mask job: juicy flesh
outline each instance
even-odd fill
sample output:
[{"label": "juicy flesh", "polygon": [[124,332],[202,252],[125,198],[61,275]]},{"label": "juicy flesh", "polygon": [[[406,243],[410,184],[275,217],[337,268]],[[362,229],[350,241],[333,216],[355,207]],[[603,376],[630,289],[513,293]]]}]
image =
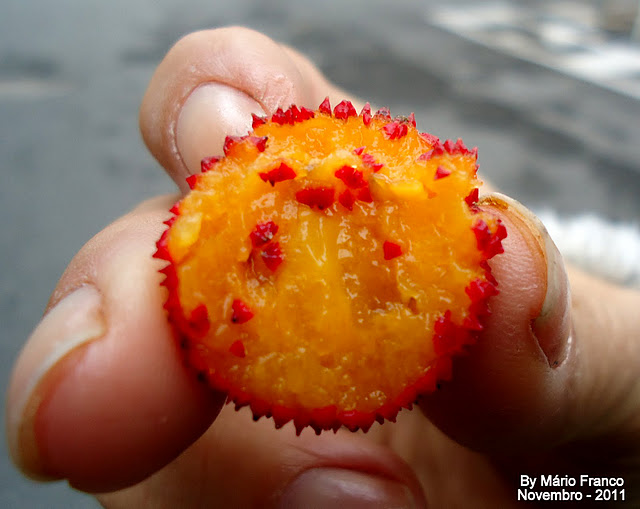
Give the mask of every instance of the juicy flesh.
[{"label": "juicy flesh", "polygon": [[[341,411],[376,411],[426,374],[436,359],[432,340],[435,322],[449,310],[453,323],[462,324],[471,303],[465,289],[473,280],[486,278],[472,227],[478,216],[464,200],[478,184],[475,174],[475,155],[467,152],[429,154],[434,145],[412,128],[395,140],[384,127],[391,119],[377,116],[367,126],[360,115],[342,119],[316,113],[315,117],[293,125],[268,122],[255,128],[254,138],[267,137],[266,145],[249,138],[227,147],[227,156],[198,178],[192,192],[181,201],[167,243],[179,279],[178,296],[185,318],[204,304],[208,323],[190,347],[194,365],[227,381],[229,385],[256,398],[289,408],[321,408],[334,405]],[[240,307],[252,316],[238,321]]]}]

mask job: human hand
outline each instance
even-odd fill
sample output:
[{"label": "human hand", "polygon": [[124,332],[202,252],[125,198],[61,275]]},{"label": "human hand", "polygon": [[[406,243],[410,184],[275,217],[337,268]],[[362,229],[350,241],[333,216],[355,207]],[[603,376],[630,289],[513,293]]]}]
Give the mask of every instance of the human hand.
[{"label": "human hand", "polygon": [[[638,340],[640,294],[595,280],[576,271],[569,271],[573,296],[570,300],[565,266],[541,224],[522,206],[497,194],[483,198],[481,207],[502,219],[509,231],[504,253],[490,262],[502,292],[490,301],[493,312],[478,344],[454,363],[454,379],[420,400],[420,411],[401,412],[397,422],[374,427],[366,434],[343,431],[319,436],[306,429],[298,438],[290,425],[276,431],[271,420],[252,421],[247,411],[222,406],[225,396],[203,387],[183,364],[162,308],[165,296],[157,270],[162,264],[151,258],[175,196],[147,201],[91,239],[69,265],[53,294],[46,313],[16,363],[7,400],[7,431],[13,459],[28,476],[44,479],[67,479],[75,488],[93,492],[106,507],[328,507],[423,507],[515,507],[520,474],[622,476],[628,495],[639,474],[640,344]],[[198,172],[201,158],[221,152],[225,135],[246,133],[253,113],[268,114],[291,103],[315,108],[328,94],[334,104],[348,96],[329,83],[303,56],[252,31],[233,28],[195,33],[178,42],[159,67],[142,104],[140,124],[148,148],[185,193],[185,177]]]}]

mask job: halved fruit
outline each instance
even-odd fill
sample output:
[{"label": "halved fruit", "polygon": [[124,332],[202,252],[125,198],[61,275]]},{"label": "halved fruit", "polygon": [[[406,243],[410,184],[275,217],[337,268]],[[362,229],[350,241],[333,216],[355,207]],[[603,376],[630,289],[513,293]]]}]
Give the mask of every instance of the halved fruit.
[{"label": "halved fruit", "polygon": [[460,140],[442,142],[434,136],[417,131],[413,116],[393,119],[386,109],[373,113],[367,103],[359,115],[351,103],[345,100],[332,109],[326,99],[316,111],[295,107],[277,111],[269,118],[254,117],[252,134],[226,138],[223,157],[202,160],[203,173],[189,177],[191,192],[171,209],[174,215],[158,243],[156,257],[170,262],[162,270],[169,293],[165,308],[189,364],[217,390],[225,391],[238,407],[250,404],[255,417],[272,416],[278,428],[292,419],[298,432],[310,425],[318,432],[341,427],[367,430],[374,421],[394,420],[401,407],[410,408],[418,395],[434,390],[438,381],[451,378],[451,358],[475,341],[489,312],[488,299],[498,292],[486,260],[503,251],[504,225],[478,209],[477,150],[468,150]]}]

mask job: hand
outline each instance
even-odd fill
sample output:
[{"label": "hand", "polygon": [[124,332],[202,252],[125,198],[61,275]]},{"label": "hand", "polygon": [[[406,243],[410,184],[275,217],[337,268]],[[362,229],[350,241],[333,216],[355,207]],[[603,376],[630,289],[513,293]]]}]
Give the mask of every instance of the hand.
[{"label": "hand", "polygon": [[[502,219],[509,231],[504,253],[491,261],[502,292],[490,302],[493,312],[478,344],[454,363],[454,379],[420,400],[420,410],[400,412],[398,422],[375,426],[366,434],[343,431],[316,436],[309,428],[298,438],[290,425],[276,431],[271,420],[252,421],[248,412],[222,406],[226,396],[203,387],[183,365],[162,308],[164,294],[158,269],[163,264],[151,258],[175,195],[147,201],[91,239],[68,266],[52,296],[46,312],[16,362],[7,399],[7,433],[14,461],[27,475],[40,479],[67,479],[77,489],[93,492],[106,507],[412,507],[504,507],[515,506],[520,475],[580,475],[623,477],[628,500],[640,471],[640,342],[638,338],[640,295],[569,269],[572,298],[563,261],[539,221],[522,206],[501,195],[487,195],[481,206]],[[310,62],[293,50],[247,29],[231,28],[190,34],[174,47],[156,71],[141,107],[140,125],[147,146],[184,193],[186,175],[198,172],[201,158],[221,152],[224,135],[246,133],[253,113],[263,115],[293,103],[315,109],[327,94],[334,104],[348,95],[329,83]]]}]

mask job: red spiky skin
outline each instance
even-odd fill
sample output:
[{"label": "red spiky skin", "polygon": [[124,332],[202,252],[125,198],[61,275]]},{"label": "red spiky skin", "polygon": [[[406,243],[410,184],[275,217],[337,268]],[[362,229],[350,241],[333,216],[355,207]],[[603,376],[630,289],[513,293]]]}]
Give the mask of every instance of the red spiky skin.
[{"label": "red spiky skin", "polygon": [[402,255],[402,250],[401,246],[393,242],[389,241],[385,241],[383,245],[384,257],[385,260],[390,260],[399,256]]},{"label": "red spiky skin", "polygon": [[[477,218],[470,226],[480,256],[479,275],[463,288],[469,300],[468,309],[463,321],[454,319],[452,311],[446,310],[434,322],[432,333],[433,348],[436,356],[425,369],[425,373],[400,389],[395,396],[373,410],[341,409],[336,403],[319,407],[289,406],[262,398],[239,387],[225,372],[211,368],[205,356],[201,355],[200,341],[212,330],[213,324],[204,303],[188,311],[183,306],[181,295],[180,261],[175,249],[170,248],[170,236],[177,218],[182,217],[184,205],[180,202],[170,209],[173,215],[157,244],[156,258],[169,263],[159,271],[165,276],[162,284],[169,292],[164,306],[178,342],[184,349],[187,362],[196,372],[205,377],[214,389],[228,393],[228,400],[234,402],[237,408],[249,405],[255,418],[272,417],[278,429],[292,420],[298,434],[308,425],[318,433],[324,430],[337,430],[343,426],[351,430],[368,430],[374,422],[394,421],[401,408],[411,409],[418,396],[435,390],[439,382],[452,378],[452,359],[476,341],[490,310],[489,300],[499,292],[487,260],[502,252],[502,240],[507,236],[504,226],[481,215],[478,206],[478,191],[477,186],[460,198]],[[424,149],[416,158],[416,165],[433,165],[432,181],[449,181],[457,173],[454,168],[436,163],[448,155],[476,160],[476,149],[468,150],[461,140],[441,142],[437,137],[426,133],[415,134],[415,117],[391,119],[388,109],[382,109],[373,114],[367,102],[359,115],[349,101],[342,101],[333,110],[327,97],[316,112],[294,106],[285,110],[279,109],[269,118],[253,117],[253,128],[257,130],[275,126],[304,128],[306,122],[320,116],[347,122],[359,121],[364,129],[378,129],[389,143],[405,143],[408,138],[415,137]],[[380,188],[372,192],[373,176],[386,171],[385,162],[363,145],[348,149],[361,163],[341,164],[328,174],[333,184],[304,184],[292,188],[291,200],[317,214],[352,214],[373,206],[380,200]],[[271,220],[263,220],[252,227],[246,236],[251,252],[249,261],[262,279],[277,277],[287,264],[287,243],[283,244],[279,224]],[[270,142],[269,135],[249,135],[241,137],[228,137],[224,144],[224,157],[205,158],[202,163],[202,174],[189,176],[188,182],[191,189],[198,190],[204,176],[240,151],[265,154]],[[303,177],[285,161],[276,161],[256,174],[267,186],[264,191],[286,189]],[[256,310],[239,296],[234,296],[227,317],[227,326],[239,332],[259,316],[260,310]],[[392,265],[411,254],[411,241],[386,239],[378,245],[380,259]],[[251,357],[251,346],[241,339],[235,339],[228,348],[229,355],[242,360]],[[438,194],[431,189],[425,189],[426,196],[430,198]]]}]

